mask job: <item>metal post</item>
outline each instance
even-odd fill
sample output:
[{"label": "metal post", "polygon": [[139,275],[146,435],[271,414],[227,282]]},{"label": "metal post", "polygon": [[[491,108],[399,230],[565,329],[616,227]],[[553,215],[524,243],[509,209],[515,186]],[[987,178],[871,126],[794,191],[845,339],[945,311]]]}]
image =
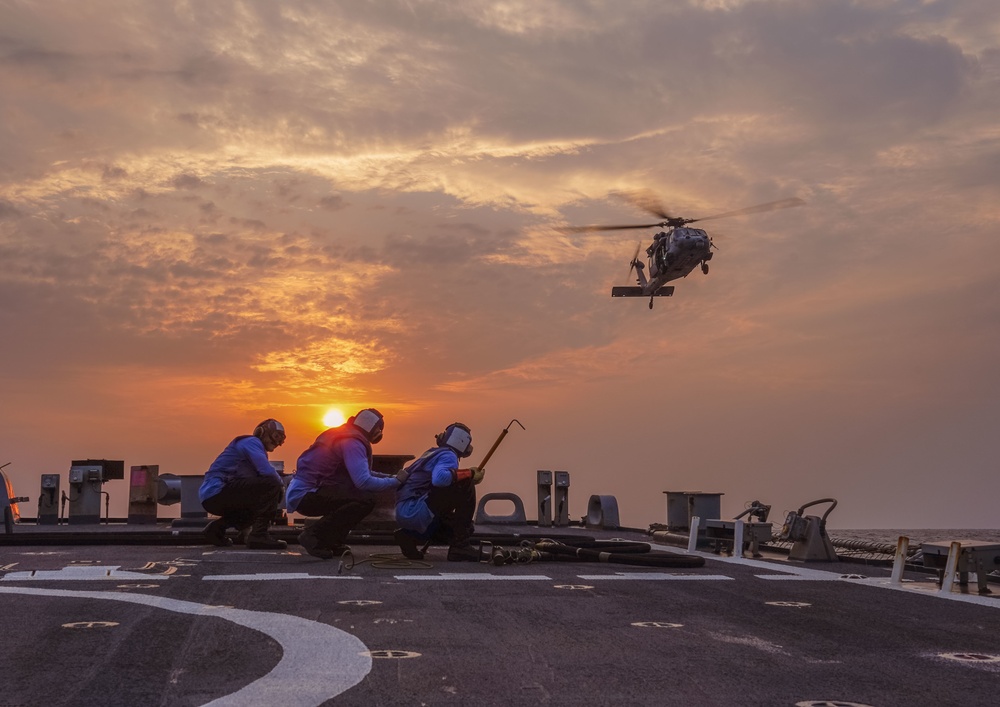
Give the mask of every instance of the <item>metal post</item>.
[{"label": "metal post", "polygon": [[905,536],[899,536],[890,581],[890,585],[897,585],[901,584],[908,550],[909,537]]},{"label": "metal post", "polygon": [[129,484],[129,501],[127,523],[132,524],[155,524],[157,520],[157,513],[156,492],[158,477],[158,465],[135,465],[130,467]]},{"label": "metal post", "polygon": [[569,525],[568,494],[568,489],[570,485],[570,474],[566,471],[555,471],[555,494],[554,525],[564,527]]},{"label": "metal post", "polygon": [[744,521],[740,520],[736,520],[734,526],[734,535],[732,556],[734,557],[743,558],[744,540]]},{"label": "metal post", "polygon": [[698,536],[701,519],[697,516],[693,516],[690,520],[690,532],[688,546],[688,552],[695,552],[697,548]]},{"label": "metal post", "polygon": [[59,521],[60,474],[42,474],[36,524],[41,525],[56,525]]},{"label": "metal post", "polygon": [[943,572],[941,586],[938,593],[944,594],[951,593],[960,556],[962,551],[961,543],[957,541],[951,543],[945,568]]},{"label": "metal post", "polygon": [[548,470],[537,470],[538,496],[538,520],[537,525],[540,527],[550,527],[552,524],[552,472]]}]

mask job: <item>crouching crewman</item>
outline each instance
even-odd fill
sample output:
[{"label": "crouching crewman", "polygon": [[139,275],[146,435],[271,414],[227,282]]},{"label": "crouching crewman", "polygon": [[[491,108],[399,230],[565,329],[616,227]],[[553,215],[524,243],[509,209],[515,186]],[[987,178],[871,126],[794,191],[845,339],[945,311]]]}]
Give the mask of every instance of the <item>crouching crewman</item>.
[{"label": "crouching crewman", "polygon": [[271,521],[275,517],[284,493],[284,487],[280,476],[269,461],[268,454],[284,443],[286,435],[281,423],[273,419],[266,419],[255,428],[252,435],[238,436],[226,447],[209,468],[199,489],[199,499],[206,512],[221,516],[207,525],[204,531],[210,543],[220,547],[234,544],[226,535],[227,528],[233,527],[241,534],[248,530],[245,540],[248,549],[285,549],[287,543],[271,536],[268,531]]},{"label": "crouching crewman", "polygon": [[476,485],[482,481],[485,472],[475,467],[459,469],[459,459],[469,457],[473,451],[471,429],[456,421],[436,436],[436,447],[430,449],[403,471],[409,474],[397,491],[396,520],[399,527],[394,536],[404,555],[410,559],[422,559],[424,554],[420,547],[435,541],[449,544],[448,561],[479,561],[479,551],[472,546],[471,539],[474,532],[473,520],[476,506]]},{"label": "crouching crewman", "polygon": [[298,536],[298,543],[311,555],[324,559],[331,559],[351,550],[345,543],[349,533],[375,508],[375,494],[380,491],[398,488],[403,472],[395,476],[372,471],[372,446],[383,438],[384,418],[376,409],[364,409],[340,426],[328,429],[319,435],[315,441],[297,460],[295,475],[289,484],[286,495],[286,510],[308,516],[321,516]]}]

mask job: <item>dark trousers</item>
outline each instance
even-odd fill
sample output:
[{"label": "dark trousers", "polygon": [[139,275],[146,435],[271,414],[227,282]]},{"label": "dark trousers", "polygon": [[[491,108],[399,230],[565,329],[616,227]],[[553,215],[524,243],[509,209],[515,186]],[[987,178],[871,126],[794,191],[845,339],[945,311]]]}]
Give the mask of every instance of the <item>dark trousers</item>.
[{"label": "dark trousers", "polygon": [[345,544],[349,532],[374,509],[375,501],[371,499],[348,499],[338,494],[336,490],[325,486],[316,491],[305,494],[300,501],[296,512],[309,517],[320,517],[308,526],[305,531],[315,536],[319,541],[319,547],[332,548]]},{"label": "dark trousers", "polygon": [[218,494],[204,501],[201,506],[208,512],[221,517],[227,526],[242,529],[249,527],[256,521],[261,522],[269,521],[274,517],[283,497],[284,489],[282,482],[276,478],[268,476],[260,476],[251,478],[239,478],[229,481]]},{"label": "dark trousers", "polygon": [[432,487],[427,498],[428,506],[435,516],[433,538],[440,542],[446,542],[450,545],[466,545],[474,532],[474,517],[477,500],[476,488],[470,479],[444,487]]}]

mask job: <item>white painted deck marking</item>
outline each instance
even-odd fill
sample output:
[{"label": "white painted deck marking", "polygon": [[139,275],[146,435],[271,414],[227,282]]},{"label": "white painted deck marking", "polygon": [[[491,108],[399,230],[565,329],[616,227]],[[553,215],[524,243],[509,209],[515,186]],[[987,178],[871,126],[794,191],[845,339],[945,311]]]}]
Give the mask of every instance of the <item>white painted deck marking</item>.
[{"label": "white painted deck marking", "polygon": [[638,573],[620,572],[612,575],[577,575],[578,578],[589,581],[610,580],[638,580],[659,581],[682,580],[693,580],[697,581],[706,580],[710,581],[725,580],[734,581],[734,578],[726,575],[697,575],[662,573],[658,572],[642,573]]},{"label": "white painted deck marking", "polygon": [[[128,580],[141,580],[148,581],[152,575],[128,571],[120,571],[118,566],[84,565],[71,565],[58,570],[44,570],[11,572],[0,577],[0,581],[35,581],[39,580],[70,581],[113,580],[117,581]],[[169,579],[169,577],[161,575],[154,575],[158,578]]]},{"label": "white painted deck marking", "polygon": [[383,650],[377,650],[367,651],[366,653],[370,658],[389,659],[406,659],[419,657],[423,654],[416,652],[391,649],[385,649]]},{"label": "white painted deck marking", "polygon": [[203,581],[268,581],[317,579],[322,580],[358,580],[363,578],[359,576],[323,575],[313,575],[306,573],[260,573],[254,574],[215,575],[203,576]]},{"label": "white painted deck marking", "polygon": [[940,653],[937,657],[961,662],[984,663],[995,663],[1000,662],[1000,655],[985,654],[977,653]]},{"label": "white painted deck marking", "polygon": [[[963,594],[957,592],[943,593],[936,592],[932,594],[923,589],[918,585],[908,584],[892,585],[888,578],[846,579],[843,574],[789,565],[779,567],[776,563],[739,557],[724,557],[705,552],[682,552],[680,554],[701,556],[711,561],[741,565],[767,571],[785,573],[779,575],[775,574],[755,575],[759,579],[771,580],[832,581],[858,584],[935,597],[935,598],[990,607],[1000,609],[1000,597],[996,594],[987,596]],[[650,543],[651,549],[679,552],[677,548]]]},{"label": "white painted deck marking", "polygon": [[100,599],[137,604],[179,613],[220,618],[265,634],[279,643],[282,649],[282,658],[270,672],[239,690],[209,703],[212,707],[271,707],[278,704],[288,707],[315,707],[360,683],[371,670],[372,659],[365,653],[369,648],[354,635],[328,625],[285,614],[216,607],[153,595],[112,592],[63,590],[29,587],[0,587],[0,593],[58,597],[72,599]]},{"label": "white painted deck marking", "polygon": [[406,581],[552,581],[551,578],[543,575],[498,575],[478,573],[447,573],[449,574],[429,575],[407,575],[395,576],[395,579]]}]

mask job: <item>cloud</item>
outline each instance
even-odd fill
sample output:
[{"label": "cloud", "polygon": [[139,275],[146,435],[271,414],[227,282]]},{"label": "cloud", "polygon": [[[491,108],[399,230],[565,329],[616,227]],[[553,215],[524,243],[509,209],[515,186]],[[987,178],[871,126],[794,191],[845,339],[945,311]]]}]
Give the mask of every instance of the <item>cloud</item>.
[{"label": "cloud", "polygon": [[[228,410],[260,412],[275,405],[292,416],[335,397],[396,406],[402,415],[467,410],[471,417],[522,405],[560,420],[562,452],[596,464],[603,453],[588,437],[594,409],[626,419],[637,465],[657,465],[659,430],[696,418],[722,421],[719,443],[701,426],[694,435],[718,467],[734,463],[725,446],[749,444],[782,474],[809,457],[828,458],[823,429],[839,429],[883,463],[893,450],[864,436],[881,415],[912,435],[933,425],[909,410],[931,400],[949,415],[950,445],[993,408],[997,269],[996,205],[1000,64],[992,0],[955,4],[715,0],[674,4],[642,2],[424,2],[288,4],[260,2],[122,6],[105,2],[7,5],[0,36],[0,323],[4,380],[18,391],[8,404],[44,418],[76,395],[96,396],[106,415],[154,414],[138,399],[154,395],[171,411],[201,399]],[[792,196],[809,202],[804,208],[705,223],[719,248],[707,278],[696,271],[650,311],[642,300],[610,300],[607,288],[626,283],[628,260],[646,230],[568,236],[555,230],[564,225],[647,222],[650,216],[613,193],[649,188],[674,213],[695,218]],[[674,456],[689,469],[701,463],[693,447]],[[739,424],[761,409],[750,433]]]}]

